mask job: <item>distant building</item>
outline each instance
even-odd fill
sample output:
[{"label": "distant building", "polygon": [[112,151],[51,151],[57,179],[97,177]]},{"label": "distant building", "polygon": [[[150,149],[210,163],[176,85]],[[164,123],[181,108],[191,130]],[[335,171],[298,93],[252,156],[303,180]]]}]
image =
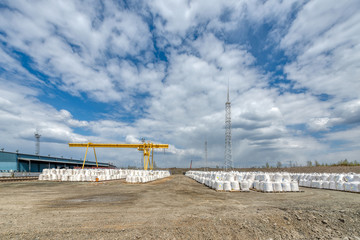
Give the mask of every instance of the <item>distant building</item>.
[{"label": "distant building", "polygon": [[[55,157],[26,154],[14,152],[8,152],[0,151],[0,171],[10,171],[10,170],[22,172],[41,172],[45,168],[69,168],[82,167],[83,161],[81,160],[76,160],[72,159]],[[98,166],[102,168],[114,168],[116,167],[108,163],[100,163],[99,161]],[[85,166],[86,168],[97,167],[95,162],[86,161]]]}]

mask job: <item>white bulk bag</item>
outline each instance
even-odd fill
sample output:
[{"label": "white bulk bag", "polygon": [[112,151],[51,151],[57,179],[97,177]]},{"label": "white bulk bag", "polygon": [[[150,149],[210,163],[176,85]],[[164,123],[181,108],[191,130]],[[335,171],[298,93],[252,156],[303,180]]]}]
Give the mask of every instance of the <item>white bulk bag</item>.
[{"label": "white bulk bag", "polygon": [[351,188],[352,192],[360,192],[360,182],[352,182],[351,185],[352,183]]},{"label": "white bulk bag", "polygon": [[344,175],[340,174],[341,175],[336,175],[335,178],[335,182],[343,181]]},{"label": "white bulk bag", "polygon": [[68,181],[68,175],[62,175],[61,177],[61,181]]},{"label": "white bulk bag", "polygon": [[276,173],[274,176],[274,182],[281,182],[282,180],[282,175],[280,173]]},{"label": "white bulk bag", "polygon": [[265,181],[267,182],[263,182],[262,190],[265,192],[273,192],[273,184],[269,181]]},{"label": "white bulk bag", "polygon": [[231,190],[234,191],[239,191],[240,189],[239,182],[237,181],[232,181],[231,184]]},{"label": "white bulk bag", "polygon": [[216,188],[217,183],[215,182],[219,180],[211,180],[211,187],[212,189],[216,189]]},{"label": "white bulk bag", "polygon": [[258,182],[263,181],[264,181],[264,174],[258,174],[255,176],[255,180],[260,181]]},{"label": "white bulk bag", "polygon": [[143,183],[147,182],[146,179],[148,177],[142,176],[140,178],[140,182]]},{"label": "white bulk bag", "polygon": [[328,181],[329,179],[329,174],[322,174],[320,178],[321,178],[322,181]]},{"label": "white bulk bag", "polygon": [[248,181],[244,180],[240,182],[240,189],[243,191],[249,191],[249,185]]},{"label": "white bulk bag", "polygon": [[249,175],[248,173],[246,180],[249,180],[254,181],[255,179],[255,174],[251,173]]},{"label": "white bulk bag", "polygon": [[314,188],[322,188],[322,182],[319,180],[313,180],[311,184],[311,187]]},{"label": "white bulk bag", "polygon": [[236,181],[240,182],[243,178],[243,175],[239,174],[236,176],[235,182]]},{"label": "white bulk bag", "polygon": [[291,190],[292,192],[296,192],[300,190],[299,189],[298,182],[296,181],[292,181],[290,184]]},{"label": "white bulk bag", "polygon": [[81,180],[79,181],[86,181],[86,176],[82,174],[81,175],[81,179],[80,177]]},{"label": "white bulk bag", "polygon": [[359,192],[359,188],[360,182],[353,182],[355,181],[351,182],[351,187],[350,188],[351,190],[349,191],[354,192]]},{"label": "white bulk bag", "polygon": [[350,175],[346,175],[345,174],[344,179],[346,182],[351,182],[353,178],[353,175],[348,174]]},{"label": "white bulk bag", "polygon": [[289,182],[291,181],[291,179],[290,174],[288,173],[284,173],[283,176],[283,181],[286,182],[284,181]]},{"label": "white bulk bag", "polygon": [[223,182],[221,181],[216,180],[215,183],[215,190],[219,191],[220,190],[224,190],[223,186]]},{"label": "white bulk bag", "polygon": [[255,189],[258,189],[256,190],[263,191],[263,186],[264,182],[259,182],[258,186],[259,187]]},{"label": "white bulk bag", "polygon": [[226,181],[228,181],[230,182],[234,181],[234,176],[231,174],[227,174],[226,179],[225,177]]},{"label": "white bulk bag", "polygon": [[223,189],[226,191],[231,191],[231,185],[229,181],[224,181],[223,185]]},{"label": "white bulk bag", "polygon": [[273,182],[273,191],[279,192],[282,191],[282,186],[281,182]]},{"label": "white bulk bag", "polygon": [[129,174],[126,178],[126,182],[131,182],[131,176]]},{"label": "white bulk bag", "polygon": [[330,182],[328,181],[323,181],[322,184],[322,188],[325,189],[330,189]]},{"label": "white bulk bag", "polygon": [[287,182],[282,182],[282,187],[283,191],[287,191],[287,192],[291,191],[291,189],[290,182],[286,181]]},{"label": "white bulk bag", "polygon": [[271,180],[271,176],[268,174],[264,174],[264,182],[270,182]]},{"label": "white bulk bag", "polygon": [[259,186],[260,184],[259,180],[255,180],[253,183],[253,188],[258,189],[261,187]]},{"label": "white bulk bag", "polygon": [[208,179],[206,179],[204,184],[209,187],[210,183],[209,185],[210,180]]},{"label": "white bulk bag", "polygon": [[300,181],[299,179],[299,186],[304,186],[305,184],[305,180],[301,179]]},{"label": "white bulk bag", "polygon": [[328,180],[329,182],[334,181],[335,181],[335,179],[336,175],[334,174],[330,174]]},{"label": "white bulk bag", "polygon": [[343,192],[344,188],[344,182],[342,181],[338,181],[336,184],[336,189],[338,190],[342,190]]},{"label": "white bulk bag", "polygon": [[330,181],[329,184],[329,189],[334,190],[336,190],[336,185],[335,181]]},{"label": "white bulk bag", "polygon": [[351,183],[349,182],[345,182],[344,185],[344,190],[347,191],[351,191]]},{"label": "white bulk bag", "polygon": [[352,179],[352,182],[360,182],[360,175],[354,175]]}]

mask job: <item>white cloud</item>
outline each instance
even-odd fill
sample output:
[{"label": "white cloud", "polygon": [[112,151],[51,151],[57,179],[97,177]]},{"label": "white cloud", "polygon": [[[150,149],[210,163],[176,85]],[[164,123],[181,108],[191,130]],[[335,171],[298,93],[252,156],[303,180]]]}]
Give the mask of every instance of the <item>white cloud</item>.
[{"label": "white cloud", "polygon": [[221,13],[224,7],[222,2],[214,0],[188,1],[183,1],[179,0],[175,1],[155,0],[148,4],[153,13],[158,15],[162,19],[157,22],[157,28],[160,29],[161,33],[166,35],[167,32],[173,34],[178,35],[181,37],[185,36],[186,32],[189,28],[194,27],[200,24],[204,23],[210,19],[218,17]]},{"label": "white cloud", "polygon": [[[33,134],[36,128],[40,128],[44,146],[55,154],[76,153],[82,156],[84,149],[69,149],[66,143],[70,141],[115,142],[137,143],[143,137],[154,142],[171,144],[166,154],[157,151],[160,166],[188,166],[192,158],[197,166],[203,165],[204,141],[208,140],[209,161],[213,166],[222,165],[224,154],[224,113],[227,85],[229,79],[233,122],[233,158],[236,166],[262,165],[267,161],[273,165],[278,161],[295,161],[303,163],[316,157],[326,162],[333,141],[343,140],[354,143],[356,138],[347,139],[346,132],[334,132],[333,128],[339,125],[353,128],[360,118],[360,105],[358,99],[359,77],[359,15],[356,11],[358,3],[354,1],[328,3],[324,1],[260,1],[165,1],[155,0],[139,6],[132,4],[126,9],[111,1],[97,3],[38,1],[7,1],[12,9],[2,8],[0,16],[0,40],[8,45],[0,49],[1,78],[5,88],[0,90],[0,129],[2,136],[7,136],[9,148],[15,148],[18,141],[27,146],[28,152],[32,149]],[[246,38],[246,23],[257,33],[263,24],[271,25],[267,38],[262,39],[264,48],[271,47],[270,42],[279,42],[280,47],[292,62],[285,63],[284,71],[297,88],[307,87],[304,93],[294,93],[292,85],[282,84],[281,89],[269,88],[269,80],[273,74],[265,71],[248,45],[244,45],[240,37]],[[56,109],[50,105],[40,101],[40,94],[46,94],[47,88],[57,88],[80,99],[113,104],[102,112],[101,119],[76,119],[66,106]],[[98,152],[105,159],[110,159],[122,164],[138,164],[141,157],[132,150],[105,149]],[[30,66],[25,66],[13,50],[21,52],[30,61]],[[329,93],[329,98],[322,102],[316,94]],[[343,148],[335,151],[355,156],[350,150]],[[316,130],[325,135],[323,139],[312,136]],[[165,55],[161,60],[157,54]],[[231,43],[226,39],[231,35]]]},{"label": "white cloud", "polygon": [[[0,109],[0,113],[1,131],[6,140],[6,144],[14,146],[17,140],[25,139],[31,142],[33,139],[34,132],[38,129],[46,140],[50,142],[58,142],[65,143],[71,141],[84,141],[84,137],[73,132],[71,128],[75,125],[78,126],[87,125],[80,121],[74,120],[69,112],[64,110],[58,111],[49,105],[41,103],[36,99],[38,93],[32,89],[14,84],[10,83],[6,83],[2,80],[0,82],[3,86],[0,91],[0,100],[2,103]],[[30,150],[27,145],[26,150]],[[15,92],[12,90],[14,89],[18,90]]]},{"label": "white cloud", "polygon": [[315,97],[308,93],[297,94],[285,93],[285,94],[275,97],[277,105],[283,114],[284,121],[289,125],[302,124],[306,123],[310,120],[314,118],[318,118],[327,117],[329,114],[328,108],[330,108],[331,104],[330,102],[321,102]]},{"label": "white cloud", "polygon": [[[34,61],[32,68],[48,75],[53,84],[76,96],[85,93],[91,98],[103,102],[124,100],[124,93],[128,90],[122,85],[117,84],[116,79],[112,78],[106,67],[107,57],[113,55],[124,57],[128,55],[135,57],[143,51],[152,52],[152,43],[148,25],[137,14],[126,11],[120,11],[108,1],[105,5],[106,14],[103,21],[99,21],[98,26],[94,27],[93,22],[99,18],[93,10],[71,2],[67,3],[59,2],[26,2],[10,1],[10,9],[3,9],[0,18],[0,28],[7,34],[1,38],[10,44],[10,46],[25,53]],[[143,65],[142,70],[146,74],[152,70]],[[131,79],[122,79],[122,82],[131,82]],[[49,9],[56,9],[56,11],[49,11]]]},{"label": "white cloud", "polygon": [[358,1],[311,1],[299,12],[297,17],[292,24],[287,35],[282,40],[281,45],[290,56],[296,55],[295,61],[285,66],[285,71],[290,79],[296,81],[298,87],[308,87],[312,93],[319,94],[325,93],[344,99],[353,99],[359,96],[357,89],[360,89],[360,82],[357,76],[360,76],[360,68],[358,64],[360,60],[360,26],[358,23],[360,20],[360,14],[357,10],[360,6]]}]

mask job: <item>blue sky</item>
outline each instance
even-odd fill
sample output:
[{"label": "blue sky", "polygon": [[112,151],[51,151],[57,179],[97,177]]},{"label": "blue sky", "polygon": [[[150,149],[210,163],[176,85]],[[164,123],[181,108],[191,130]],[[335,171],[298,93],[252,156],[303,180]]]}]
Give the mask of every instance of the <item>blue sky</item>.
[{"label": "blue sky", "polygon": [[[274,167],[279,160],[285,165],[291,162],[304,165],[309,160],[330,163],[345,159],[359,161],[360,149],[360,78],[360,2],[355,0],[343,1],[318,0],[314,1],[281,1],[277,0],[259,1],[179,1],[4,1],[0,2],[0,135],[0,147],[10,151],[35,153],[34,133],[37,128],[41,135],[41,154],[47,155],[83,158],[85,149],[68,148],[67,142],[138,142],[142,138],[158,143],[168,143],[171,147],[165,152],[157,152],[155,158],[159,166],[188,167],[192,159],[195,167],[204,166],[204,141],[208,141],[209,166],[223,166],[225,137],[224,125],[227,82],[230,81],[230,96],[232,104],[232,144],[233,159],[235,167],[262,166],[267,162]],[[100,160],[122,166],[133,165],[140,166],[141,154],[132,149],[98,149]]]}]

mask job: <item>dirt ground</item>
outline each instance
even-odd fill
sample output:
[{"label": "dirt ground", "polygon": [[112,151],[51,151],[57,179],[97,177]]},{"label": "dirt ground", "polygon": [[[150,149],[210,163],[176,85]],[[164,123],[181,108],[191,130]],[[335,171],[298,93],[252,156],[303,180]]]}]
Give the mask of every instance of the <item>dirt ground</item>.
[{"label": "dirt ground", "polygon": [[23,182],[0,182],[0,239],[360,239],[360,194],[307,188],[300,188],[305,192],[297,193],[217,192],[182,175],[173,175],[168,178],[145,184],[128,184],[123,181],[112,181],[100,183],[52,182],[29,181]]}]

